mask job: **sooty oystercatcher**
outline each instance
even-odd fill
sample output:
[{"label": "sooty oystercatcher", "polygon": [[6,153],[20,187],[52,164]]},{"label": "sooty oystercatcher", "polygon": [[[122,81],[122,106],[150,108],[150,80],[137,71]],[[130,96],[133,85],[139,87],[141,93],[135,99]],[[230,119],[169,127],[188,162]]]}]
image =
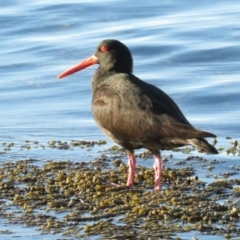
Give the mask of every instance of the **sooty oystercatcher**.
[{"label": "sooty oystercatcher", "polygon": [[218,154],[217,150],[204,139],[210,137],[215,137],[214,134],[196,129],[190,124],[174,101],[164,92],[155,86],[141,80],[132,74],[133,62],[130,50],[124,44],[117,40],[109,40],[104,40],[98,45],[95,53],[90,57],[62,73],[57,77],[60,79],[94,64],[100,65],[92,77],[92,112],[95,120],[102,131],[115,142],[126,149],[128,160],[129,170],[127,186],[132,187],[134,182],[134,173],[136,164],[136,160],[134,156],[134,149],[145,148],[150,150],[154,156],[155,186],[155,190],[161,190],[161,184],[162,164],[160,150],[166,150],[187,145],[191,145],[205,152],[212,154]]}]

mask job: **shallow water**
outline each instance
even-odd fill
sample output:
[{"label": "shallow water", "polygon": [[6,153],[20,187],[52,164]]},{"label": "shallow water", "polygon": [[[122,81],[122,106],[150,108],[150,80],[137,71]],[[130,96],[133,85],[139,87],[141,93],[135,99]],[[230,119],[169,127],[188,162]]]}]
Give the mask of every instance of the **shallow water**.
[{"label": "shallow water", "polygon": [[[124,42],[131,50],[134,60],[134,73],[140,78],[161,88],[175,100],[186,116],[195,127],[209,131],[218,136],[218,146],[229,147],[231,140],[224,139],[229,136],[239,141],[240,123],[240,93],[240,75],[239,71],[240,57],[239,39],[240,35],[239,19],[240,15],[240,4],[236,1],[202,1],[198,3],[190,1],[153,1],[149,2],[129,1],[78,1],[72,0],[67,3],[61,0],[49,1],[2,1],[0,3],[0,36],[1,52],[0,69],[1,73],[0,88],[0,142],[15,142],[15,147],[0,156],[0,162],[11,161],[33,157],[40,160],[55,159],[80,161],[97,157],[99,149],[94,148],[89,152],[83,149],[71,151],[64,151],[34,148],[28,150],[19,148],[27,139],[45,144],[51,139],[65,141],[73,139],[84,140],[94,140],[105,139],[108,143],[103,149],[114,144],[100,132],[92,118],[90,106],[91,99],[90,80],[96,66],[91,67],[60,81],[56,80],[57,75],[70,66],[91,55],[95,50],[96,45],[103,39],[114,38]],[[239,166],[239,156],[229,156],[223,151],[219,156],[207,156],[208,159],[219,159],[227,162],[216,168],[216,173],[229,170],[230,165]],[[19,227],[19,238],[26,239],[29,228]],[[185,158],[185,154],[174,152],[173,162]],[[206,172],[201,168],[198,173],[202,180],[210,181],[206,177]],[[137,162],[151,167],[152,161],[141,161]],[[5,229],[5,221],[0,221],[0,229]],[[12,235],[4,235],[5,239],[12,238]],[[44,239],[55,239],[49,236]],[[211,239],[222,239],[216,236]],[[205,237],[197,236],[199,240]],[[34,235],[40,236],[33,230]],[[163,155],[172,153],[167,151]]]}]

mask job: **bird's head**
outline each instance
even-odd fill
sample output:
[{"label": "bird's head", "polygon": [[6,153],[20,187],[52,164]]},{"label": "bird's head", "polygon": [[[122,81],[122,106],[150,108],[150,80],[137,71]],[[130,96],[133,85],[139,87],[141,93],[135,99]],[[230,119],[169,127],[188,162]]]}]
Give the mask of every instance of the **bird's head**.
[{"label": "bird's head", "polygon": [[130,50],[122,43],[120,41],[116,40],[108,39],[109,40],[104,40],[98,45],[96,50],[94,54],[85,60],[70,68],[59,75],[58,76],[59,79],[67,76],[83,69],[92,65],[96,64],[100,64],[101,68],[102,68],[106,71],[115,70],[113,71],[124,73],[132,73],[133,61]]}]

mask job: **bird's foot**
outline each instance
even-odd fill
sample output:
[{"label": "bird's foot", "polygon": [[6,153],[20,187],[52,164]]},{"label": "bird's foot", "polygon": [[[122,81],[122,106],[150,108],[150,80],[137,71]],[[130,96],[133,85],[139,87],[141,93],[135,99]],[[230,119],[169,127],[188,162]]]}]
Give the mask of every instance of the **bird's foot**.
[{"label": "bird's foot", "polygon": [[[109,185],[113,187],[124,187],[124,185],[116,184],[117,183],[108,182],[108,186]],[[135,186],[132,184],[126,184],[125,186],[129,188],[133,188]]]},{"label": "bird's foot", "polygon": [[115,183],[109,182],[108,184],[113,187],[120,187],[121,185]]},{"label": "bird's foot", "polygon": [[134,187],[133,183],[129,184],[127,182],[126,186],[130,188],[133,188]]},{"label": "bird's foot", "polygon": [[155,186],[154,189],[156,191],[161,191],[161,186],[159,185],[157,186]]}]

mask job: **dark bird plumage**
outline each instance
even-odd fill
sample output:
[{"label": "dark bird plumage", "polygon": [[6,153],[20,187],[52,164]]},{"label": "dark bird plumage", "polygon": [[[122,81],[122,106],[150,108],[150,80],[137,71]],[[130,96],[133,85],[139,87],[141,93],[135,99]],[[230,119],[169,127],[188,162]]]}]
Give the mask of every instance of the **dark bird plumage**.
[{"label": "dark bird plumage", "polygon": [[94,64],[100,64],[100,66],[93,75],[92,82],[92,112],[95,120],[102,131],[115,142],[127,150],[129,162],[129,174],[127,184],[130,188],[133,184],[134,173],[136,162],[134,155],[134,149],[144,148],[148,149],[153,153],[155,160],[154,166],[155,172],[155,189],[159,191],[162,168],[162,164],[159,150],[170,149],[187,145],[191,145],[196,147],[201,150],[210,154],[218,154],[217,150],[204,139],[210,137],[216,137],[214,134],[196,129],[190,124],[176,104],[168,95],[158,88],[141,80],[132,74],[133,60],[129,50],[122,42],[115,40],[103,40],[98,46],[96,52],[89,58],[66,71],[58,76],[59,79]]}]

